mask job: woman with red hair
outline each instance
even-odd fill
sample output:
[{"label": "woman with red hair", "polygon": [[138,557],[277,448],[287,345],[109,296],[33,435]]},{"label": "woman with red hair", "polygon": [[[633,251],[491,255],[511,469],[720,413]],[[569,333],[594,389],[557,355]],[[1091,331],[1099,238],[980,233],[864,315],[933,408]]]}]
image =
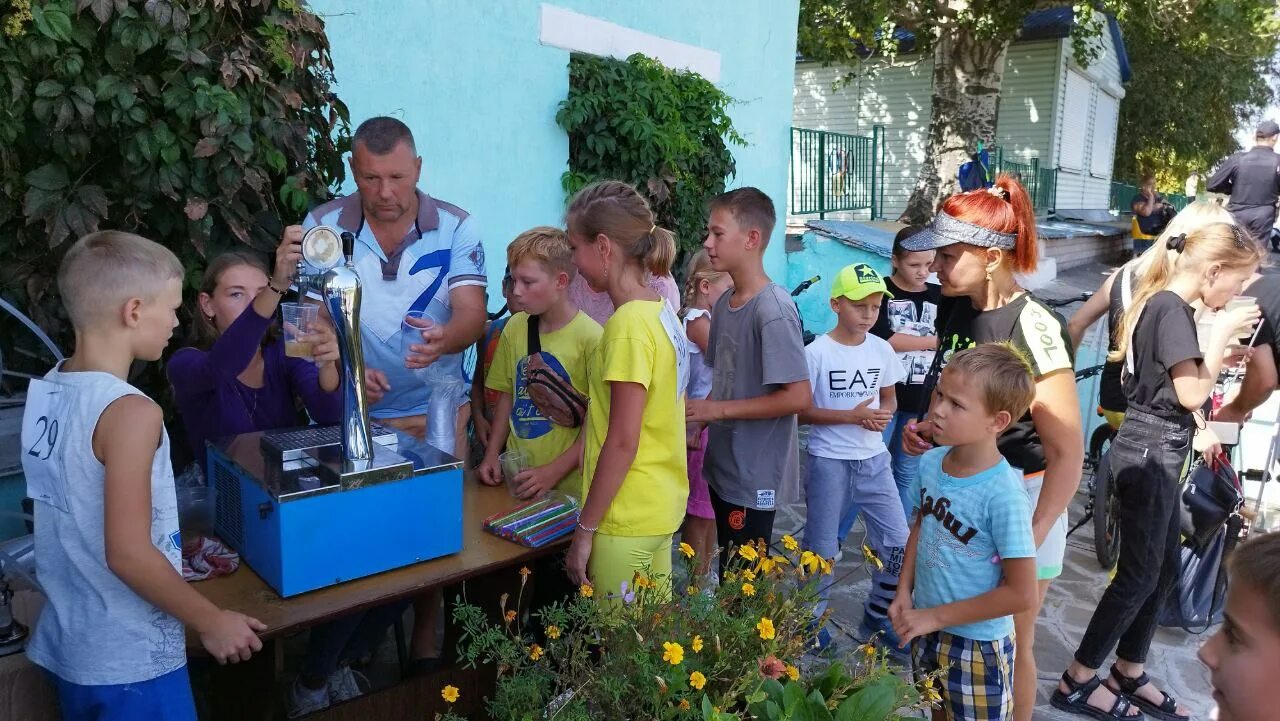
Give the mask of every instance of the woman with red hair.
[{"label": "woman with red hair", "polygon": [[[1083,459],[1083,443],[1071,342],[1064,319],[1018,284],[1017,275],[1036,271],[1038,248],[1032,205],[1024,187],[1010,176],[1000,174],[993,187],[953,195],[946,200],[930,226],[901,244],[909,251],[937,250],[932,268],[940,282],[943,296],[936,322],[939,348],[925,385],[930,394],[947,359],[958,350],[988,342],[1009,342],[1030,362],[1036,379],[1036,397],[1027,415],[1011,425],[998,442],[1002,454],[1011,465],[1021,470],[1033,505],[1032,527],[1037,549],[1038,603],[1031,609],[1015,616],[1014,720],[1030,721],[1035,704],[1037,679],[1033,648],[1036,619],[1051,580],[1061,575],[1066,546],[1067,506],[1080,484]],[[930,448],[931,422],[922,419],[904,431],[904,451],[918,454]]]}]

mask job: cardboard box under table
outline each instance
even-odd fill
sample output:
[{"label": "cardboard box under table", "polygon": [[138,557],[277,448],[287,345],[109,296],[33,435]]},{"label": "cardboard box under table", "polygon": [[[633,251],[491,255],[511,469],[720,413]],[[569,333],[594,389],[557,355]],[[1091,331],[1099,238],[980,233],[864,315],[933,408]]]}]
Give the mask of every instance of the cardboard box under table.
[{"label": "cardboard box under table", "polygon": [[209,483],[214,490],[216,534],[240,553],[243,560],[283,598],[458,552],[462,547],[462,472],[459,460],[405,434],[395,434],[394,445],[375,443],[375,459],[354,464],[337,456],[338,446],[318,443],[337,431],[336,427],[293,430],[286,433],[246,433],[209,444]]}]

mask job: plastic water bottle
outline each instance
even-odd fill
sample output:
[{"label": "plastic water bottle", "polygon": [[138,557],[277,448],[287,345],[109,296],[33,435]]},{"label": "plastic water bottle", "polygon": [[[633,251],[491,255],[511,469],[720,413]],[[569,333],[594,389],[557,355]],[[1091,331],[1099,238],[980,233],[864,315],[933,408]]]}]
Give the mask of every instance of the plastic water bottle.
[{"label": "plastic water bottle", "polygon": [[427,443],[451,456],[455,453],[455,441],[457,410],[467,387],[460,378],[456,380],[440,381],[431,384],[427,413]]}]

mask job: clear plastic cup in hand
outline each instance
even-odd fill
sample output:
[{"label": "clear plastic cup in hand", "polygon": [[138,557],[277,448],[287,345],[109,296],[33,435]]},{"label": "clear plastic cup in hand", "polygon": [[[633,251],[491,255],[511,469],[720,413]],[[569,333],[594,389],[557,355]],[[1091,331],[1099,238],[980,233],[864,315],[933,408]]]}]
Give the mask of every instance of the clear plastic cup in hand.
[{"label": "clear plastic cup in hand", "polygon": [[[426,310],[412,310],[406,313],[401,325],[401,347],[402,357],[407,361],[413,353],[412,345],[426,345],[421,332],[430,328],[447,323],[451,314],[449,308],[438,301],[433,300]],[[414,375],[427,384],[435,384],[456,381],[464,381],[460,368],[461,354],[440,355],[429,367],[414,370]]]},{"label": "clear plastic cup in hand", "polygon": [[314,360],[314,354],[312,343],[306,340],[318,318],[319,307],[313,304],[305,303],[281,303],[282,322],[286,356]]},{"label": "clear plastic cup in hand", "polygon": [[499,455],[499,461],[503,477],[509,492],[513,496],[517,496],[517,485],[514,479],[518,474],[528,468],[528,459],[521,451],[509,450]]}]

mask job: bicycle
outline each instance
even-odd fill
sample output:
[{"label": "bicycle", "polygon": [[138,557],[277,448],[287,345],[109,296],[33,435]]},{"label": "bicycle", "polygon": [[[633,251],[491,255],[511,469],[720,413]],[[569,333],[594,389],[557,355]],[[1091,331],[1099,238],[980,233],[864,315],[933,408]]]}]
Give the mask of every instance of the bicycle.
[{"label": "bicycle", "polygon": [[[1095,556],[1102,567],[1107,570],[1113,569],[1117,561],[1120,541],[1118,498],[1110,474],[1098,472],[1108,449],[1118,431],[1107,422],[1102,422],[1090,436],[1082,469],[1082,483],[1087,484],[1088,499],[1086,503],[1083,516],[1067,532],[1068,537],[1092,520]],[[1077,381],[1096,376],[1102,372],[1104,365],[1098,365],[1075,372]],[[1102,409],[1098,406],[1097,415],[1103,417]]]},{"label": "bicycle", "polygon": [[[821,280],[821,275],[816,275],[802,282],[790,291],[790,295],[793,299],[804,293],[812,286]],[[798,316],[802,333],[802,339],[805,346],[811,344],[816,337],[816,334],[806,329],[804,325],[804,321],[802,316]]]}]

